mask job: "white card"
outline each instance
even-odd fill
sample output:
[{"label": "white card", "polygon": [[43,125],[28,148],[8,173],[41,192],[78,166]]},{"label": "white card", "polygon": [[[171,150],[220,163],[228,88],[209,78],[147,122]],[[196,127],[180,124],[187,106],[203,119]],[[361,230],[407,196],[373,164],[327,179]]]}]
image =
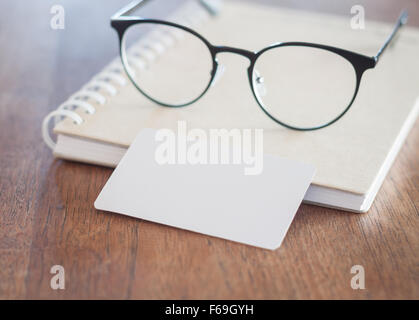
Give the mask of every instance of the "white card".
[{"label": "white card", "polygon": [[315,171],[313,166],[269,155],[263,155],[263,169],[258,175],[245,175],[245,169],[249,164],[159,164],[156,158],[156,151],[161,142],[156,142],[156,130],[144,129],[138,135],[100,193],[95,203],[96,209],[114,212],[230,240],[273,250],[279,247],[313,178]]}]

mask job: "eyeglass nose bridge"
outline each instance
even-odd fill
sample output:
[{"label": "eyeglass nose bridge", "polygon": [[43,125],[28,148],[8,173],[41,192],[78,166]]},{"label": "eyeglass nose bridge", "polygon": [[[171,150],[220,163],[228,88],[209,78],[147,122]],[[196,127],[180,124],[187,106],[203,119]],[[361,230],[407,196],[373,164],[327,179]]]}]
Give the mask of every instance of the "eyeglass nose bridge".
[{"label": "eyeglass nose bridge", "polygon": [[[244,57],[248,59],[250,63],[247,69],[249,82],[252,90],[258,94],[262,96],[266,94],[266,88],[263,82],[263,75],[262,75],[254,69],[254,65],[258,56],[258,53],[243,49],[239,48],[232,47],[226,46],[210,46],[210,49],[214,58],[215,66],[214,74],[213,79],[211,85],[212,87],[216,83],[218,79],[216,76],[219,70],[218,62],[215,56],[219,53],[230,53],[237,54]],[[255,70],[256,72],[257,78],[255,78],[255,84],[254,86],[253,76]],[[220,75],[221,76],[224,70],[224,66],[221,66],[221,70]]]},{"label": "eyeglass nose bridge", "polygon": [[215,57],[218,53],[230,53],[237,54],[243,56],[247,58],[252,62],[254,61],[256,57],[256,53],[248,50],[237,48],[225,46],[214,46],[213,45],[212,50]]},{"label": "eyeglass nose bridge", "polygon": [[[224,66],[219,66],[216,57],[218,53],[231,53],[239,55],[244,57],[249,60],[249,65],[247,69],[248,73],[248,77],[251,88],[255,93],[262,96],[266,94],[266,88],[263,82],[263,76],[253,68],[259,53],[239,48],[232,47],[226,46],[211,46],[210,44],[210,49],[213,56],[214,60],[215,69],[213,70],[214,74],[211,82],[211,86],[214,86],[215,84],[224,72]],[[257,78],[255,78],[255,84],[254,86],[253,76],[255,70],[256,72]]]}]

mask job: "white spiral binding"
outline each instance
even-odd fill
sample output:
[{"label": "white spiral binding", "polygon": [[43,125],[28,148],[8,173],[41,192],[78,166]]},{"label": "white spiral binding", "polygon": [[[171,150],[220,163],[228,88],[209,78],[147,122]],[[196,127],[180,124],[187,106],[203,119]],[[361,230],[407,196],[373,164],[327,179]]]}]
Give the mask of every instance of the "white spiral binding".
[{"label": "white spiral binding", "polygon": [[[42,125],[42,137],[47,146],[53,150],[56,145],[49,133],[49,123],[53,119],[55,124],[61,121],[65,118],[69,118],[73,120],[74,124],[81,125],[84,120],[76,110],[82,110],[88,114],[95,114],[96,108],[88,101],[95,101],[98,105],[103,106],[107,103],[107,97],[100,92],[104,91],[111,96],[115,96],[118,92],[116,85],[120,87],[127,85],[127,78],[123,76],[124,72],[123,65],[119,62],[115,62],[95,77],[79,91],[74,94],[54,111],[48,114],[44,119]],[[141,39],[139,43],[133,45],[129,50],[128,57],[128,61],[139,70],[146,68],[148,64],[156,60],[158,56],[163,54],[178,41],[182,39],[182,34],[175,29],[171,32],[156,29],[152,31],[145,39]],[[196,27],[209,17],[208,12],[196,2],[190,2],[186,7],[182,8],[182,13],[173,15],[172,20],[180,24],[190,27]]]}]

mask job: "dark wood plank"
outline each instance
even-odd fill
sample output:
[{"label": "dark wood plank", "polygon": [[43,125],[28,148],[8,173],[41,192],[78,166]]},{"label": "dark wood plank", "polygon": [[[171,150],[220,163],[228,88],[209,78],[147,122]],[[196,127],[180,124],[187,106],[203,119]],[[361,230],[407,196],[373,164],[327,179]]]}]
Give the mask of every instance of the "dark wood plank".
[{"label": "dark wood plank", "polygon": [[[419,299],[419,241],[418,237],[419,187],[419,123],[415,125],[383,185],[371,210],[366,214],[353,214],[302,204],[281,248],[271,252],[114,214],[98,212],[93,207],[94,200],[110,175],[111,169],[55,160],[40,138],[40,125],[43,117],[87,81],[118,53],[115,34],[108,26],[109,16],[128,1],[61,1],[66,9],[66,29],[61,31],[51,30],[49,9],[56,1],[1,1],[0,38],[0,89],[0,298],[219,298],[320,298]],[[367,17],[392,22],[402,7],[410,8],[411,25],[419,26],[419,6],[416,0],[365,0],[356,2],[365,6]],[[322,11],[348,15],[353,1],[318,0],[314,1],[293,0],[279,1],[263,0],[305,10]],[[66,272],[66,289],[55,291],[50,288],[50,267],[56,264],[64,265]],[[364,265],[366,273],[366,290],[352,290],[350,286],[350,267],[356,264]]]}]

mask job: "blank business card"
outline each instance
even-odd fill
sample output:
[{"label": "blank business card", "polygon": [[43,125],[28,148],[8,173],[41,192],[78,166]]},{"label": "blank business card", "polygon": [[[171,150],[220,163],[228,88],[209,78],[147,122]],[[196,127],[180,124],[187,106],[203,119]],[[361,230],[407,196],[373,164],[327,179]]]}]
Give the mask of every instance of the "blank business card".
[{"label": "blank business card", "polygon": [[270,155],[263,155],[263,168],[259,174],[247,175],[243,172],[250,164],[160,164],[156,159],[156,151],[160,144],[156,140],[156,130],[144,129],[138,135],[100,193],[95,203],[96,209],[118,213],[150,221],[268,249],[274,250],[280,246],[303,198],[315,174],[314,166]]}]

